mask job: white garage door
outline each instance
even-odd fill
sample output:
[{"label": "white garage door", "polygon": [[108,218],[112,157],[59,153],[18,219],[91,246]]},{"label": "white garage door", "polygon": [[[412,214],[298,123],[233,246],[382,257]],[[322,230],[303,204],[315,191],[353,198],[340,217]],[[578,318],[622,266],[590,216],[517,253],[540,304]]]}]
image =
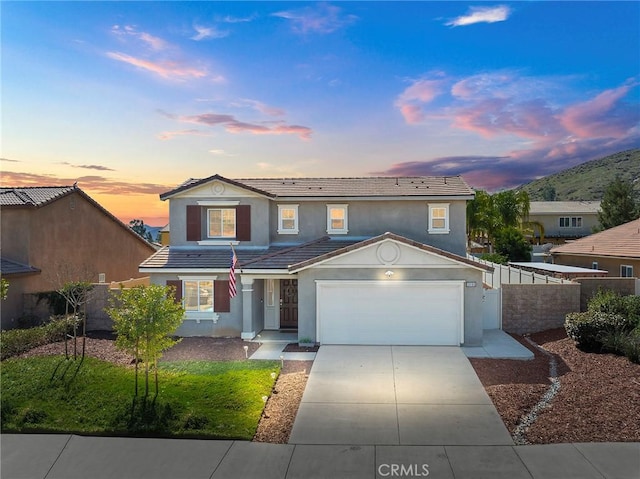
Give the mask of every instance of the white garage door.
[{"label": "white garage door", "polygon": [[458,345],[463,342],[463,306],[464,282],[458,281],[317,281],[317,327],[318,339],[321,344],[421,345]]}]

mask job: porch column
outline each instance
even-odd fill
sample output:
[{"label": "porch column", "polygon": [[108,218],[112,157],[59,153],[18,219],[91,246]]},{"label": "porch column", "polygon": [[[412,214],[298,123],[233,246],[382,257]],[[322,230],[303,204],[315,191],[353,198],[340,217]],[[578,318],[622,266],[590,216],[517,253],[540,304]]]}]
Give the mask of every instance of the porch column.
[{"label": "porch column", "polygon": [[241,336],[242,339],[252,339],[257,335],[253,327],[253,316],[252,312],[253,298],[252,300],[253,290],[254,278],[243,275],[240,277],[242,289],[242,303],[243,325]]}]

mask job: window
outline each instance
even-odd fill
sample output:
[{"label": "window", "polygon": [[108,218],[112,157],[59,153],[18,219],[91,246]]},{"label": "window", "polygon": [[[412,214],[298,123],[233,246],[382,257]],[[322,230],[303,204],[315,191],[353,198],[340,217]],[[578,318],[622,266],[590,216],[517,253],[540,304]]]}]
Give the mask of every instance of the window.
[{"label": "window", "polygon": [[208,210],[208,238],[236,238],[236,208],[217,208]]},{"label": "window", "polygon": [[594,262],[596,261],[592,262],[592,269],[597,270],[599,269],[599,266],[598,262]]},{"label": "window", "polygon": [[348,233],[348,216],[347,211],[348,205],[327,205],[327,233],[332,234],[344,234]]},{"label": "window", "polygon": [[429,217],[428,232],[431,234],[445,234],[449,233],[449,204],[429,204]]},{"label": "window", "polygon": [[634,277],[633,270],[633,266],[625,265],[621,265],[620,276],[623,277]]},{"label": "window", "polygon": [[560,217],[559,220],[559,227],[562,228],[581,228],[582,226],[582,217]]},{"label": "window", "polygon": [[192,311],[213,311],[213,297],[214,282],[211,280],[185,280],[183,283],[183,301],[184,307],[187,312]]},{"label": "window", "polygon": [[298,205],[278,205],[278,234],[298,234]]}]

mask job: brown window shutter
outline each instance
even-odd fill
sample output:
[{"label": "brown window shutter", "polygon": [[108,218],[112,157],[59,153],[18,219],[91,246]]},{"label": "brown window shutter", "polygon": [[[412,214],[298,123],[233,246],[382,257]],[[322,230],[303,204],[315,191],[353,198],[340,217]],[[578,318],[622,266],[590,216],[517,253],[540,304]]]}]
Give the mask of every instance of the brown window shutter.
[{"label": "brown window shutter", "polygon": [[202,239],[201,226],[201,207],[197,205],[187,205],[186,210],[186,229],[187,241],[198,241]]},{"label": "brown window shutter", "polygon": [[251,241],[251,222],[250,205],[240,205],[236,207],[236,239],[239,241]]},{"label": "brown window shutter", "polygon": [[174,293],[173,291],[175,302],[177,303],[181,303],[182,299],[182,281],[180,280],[166,280],[166,285],[174,288]]},{"label": "brown window shutter", "polygon": [[214,312],[230,312],[229,280],[214,280]]}]

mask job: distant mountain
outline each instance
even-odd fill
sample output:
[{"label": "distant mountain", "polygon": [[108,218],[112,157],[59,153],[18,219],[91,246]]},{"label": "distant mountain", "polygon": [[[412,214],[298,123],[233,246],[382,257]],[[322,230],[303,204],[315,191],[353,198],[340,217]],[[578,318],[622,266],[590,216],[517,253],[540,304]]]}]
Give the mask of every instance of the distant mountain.
[{"label": "distant mountain", "polygon": [[624,151],[599,159],[590,161],[552,175],[531,182],[519,188],[529,193],[531,201],[545,201],[545,192],[549,192],[553,188],[556,194],[555,201],[588,201],[601,200],[607,186],[619,175],[623,180],[634,182],[634,189],[638,198],[640,198],[640,149],[633,149]]}]

